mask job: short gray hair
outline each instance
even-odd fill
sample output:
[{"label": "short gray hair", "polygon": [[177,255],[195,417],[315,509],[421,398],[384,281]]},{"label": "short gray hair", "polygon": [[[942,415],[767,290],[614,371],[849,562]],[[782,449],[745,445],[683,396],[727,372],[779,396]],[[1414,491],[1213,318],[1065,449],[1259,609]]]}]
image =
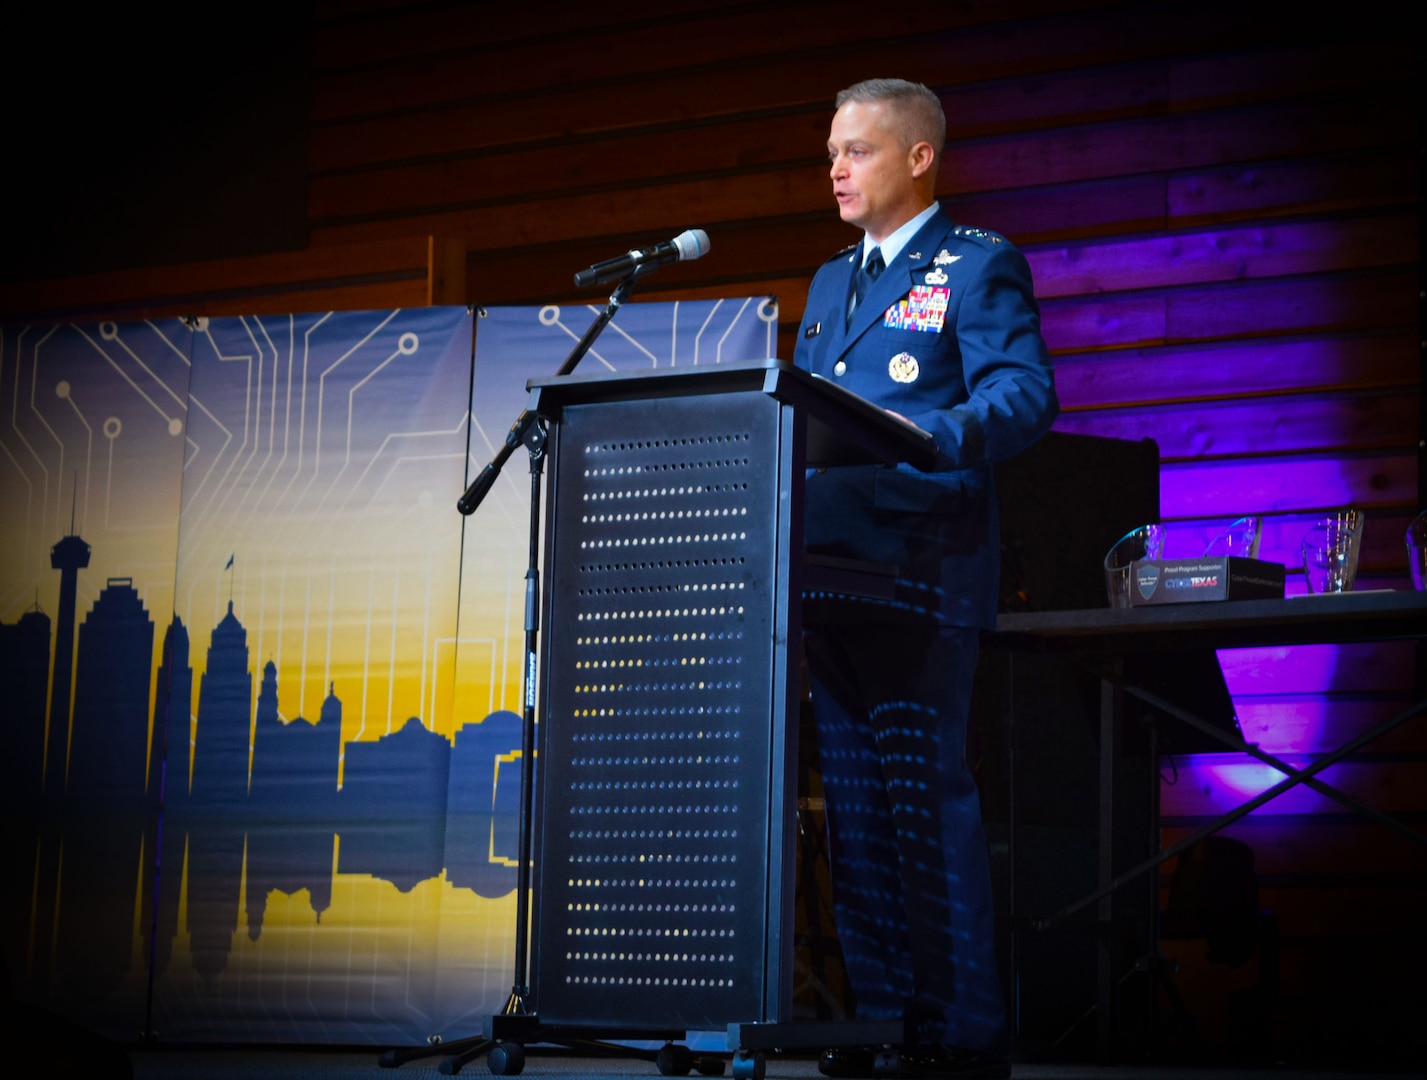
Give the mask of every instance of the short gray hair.
[{"label": "short gray hair", "polygon": [[849,101],[865,104],[882,102],[892,106],[896,114],[898,132],[907,147],[921,141],[930,142],[939,159],[944,149],[946,129],[945,115],[938,96],[925,85],[900,79],[879,78],[861,81],[839,92],[835,102],[837,109]]}]

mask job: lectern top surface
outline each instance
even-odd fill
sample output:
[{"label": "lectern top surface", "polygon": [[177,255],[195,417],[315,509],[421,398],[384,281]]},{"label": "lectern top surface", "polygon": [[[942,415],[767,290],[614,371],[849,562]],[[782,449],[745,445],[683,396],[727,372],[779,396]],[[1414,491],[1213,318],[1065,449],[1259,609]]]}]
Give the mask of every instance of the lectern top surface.
[{"label": "lectern top surface", "polygon": [[531,395],[529,408],[555,420],[566,407],[593,403],[757,391],[800,410],[809,421],[806,462],[810,466],[903,462],[925,471],[935,467],[937,448],[932,436],[855,394],[781,360],[772,358],[715,364],[613,372],[595,372],[540,378],[526,383]]}]

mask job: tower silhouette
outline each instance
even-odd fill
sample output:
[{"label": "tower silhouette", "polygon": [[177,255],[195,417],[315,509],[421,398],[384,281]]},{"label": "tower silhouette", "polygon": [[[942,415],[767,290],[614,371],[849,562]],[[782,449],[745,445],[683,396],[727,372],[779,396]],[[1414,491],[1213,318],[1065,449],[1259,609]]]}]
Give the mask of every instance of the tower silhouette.
[{"label": "tower silhouette", "polygon": [[246,630],[233,614],[233,602],[229,601],[227,614],[213,630],[207,655],[207,669],[200,681],[198,724],[195,741],[190,804],[195,811],[232,815],[241,814],[248,795],[250,724],[252,713],[252,682],[248,667]]},{"label": "tower silhouette", "polygon": [[0,805],[9,813],[31,817],[41,792],[44,767],[44,738],[51,638],[51,620],[37,605],[12,625],[0,624],[0,732],[4,733],[8,750],[0,767]]},{"label": "tower silhouette", "polygon": [[[176,613],[164,633],[160,662],[156,670],[157,690],[155,698],[146,798],[153,830],[152,850],[156,852],[156,890],[158,895],[155,925],[142,928],[146,936],[152,933],[150,958],[154,971],[166,970],[171,957],[173,941],[177,933],[186,832],[186,819],[190,765],[190,742],[193,671],[189,663],[190,648],[188,631]],[[146,897],[154,896],[153,878]]]},{"label": "tower silhouette", "polygon": [[59,607],[57,615],[51,703],[47,733],[46,766],[44,784],[47,799],[59,799],[64,793],[67,765],[75,638],[75,618],[78,571],[89,566],[91,547],[73,532],[73,523],[71,533],[54,545],[51,552],[51,567],[61,572]]},{"label": "tower silhouette", "polygon": [[334,685],[322,706],[319,722],[314,724],[301,717],[285,723],[278,716],[277,667],[270,659],[265,666],[256,711],[253,759],[249,810],[256,815],[313,819],[333,816],[337,805],[337,777],[341,753],[341,701],[336,698]]},{"label": "tower silhouette", "polygon": [[56,878],[55,965],[63,1000],[82,1008],[115,990],[129,969],[133,952],[133,925],[142,912],[135,907],[134,881],[141,870],[147,820],[144,792],[154,625],[130,578],[110,578],[79,628],[63,809],[62,867]]},{"label": "tower silhouette", "polygon": [[130,578],[110,578],[80,628],[71,731],[67,790],[69,799],[104,804],[113,812],[128,812],[142,809],[146,784],[151,668],[155,626]]},{"label": "tower silhouette", "polygon": [[[6,869],[0,876],[0,939],[9,944],[27,940],[32,910],[33,876],[18,869],[33,863],[40,827],[40,801],[44,759],[44,740],[51,640],[51,620],[36,605],[12,625],[0,624],[0,733],[5,740],[5,754],[0,756],[0,840],[0,865]],[[18,991],[21,984],[14,982],[11,989]]]},{"label": "tower silhouette", "polygon": [[157,807],[160,801],[172,810],[181,807],[188,796],[191,760],[189,748],[193,670],[189,663],[190,644],[187,630],[179,616],[175,614],[164,635],[160,663],[156,673],[157,682],[151,743],[148,788],[151,803]]}]

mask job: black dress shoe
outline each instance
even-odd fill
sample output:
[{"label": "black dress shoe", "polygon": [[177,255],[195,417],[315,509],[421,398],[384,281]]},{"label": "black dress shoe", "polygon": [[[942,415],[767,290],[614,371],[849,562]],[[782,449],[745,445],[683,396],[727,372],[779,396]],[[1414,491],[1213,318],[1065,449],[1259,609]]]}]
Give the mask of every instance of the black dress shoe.
[{"label": "black dress shoe", "polygon": [[860,1080],[873,1077],[876,1052],[873,1048],[858,1046],[828,1048],[821,1054],[818,1064],[819,1071],[822,1075],[843,1080]]}]

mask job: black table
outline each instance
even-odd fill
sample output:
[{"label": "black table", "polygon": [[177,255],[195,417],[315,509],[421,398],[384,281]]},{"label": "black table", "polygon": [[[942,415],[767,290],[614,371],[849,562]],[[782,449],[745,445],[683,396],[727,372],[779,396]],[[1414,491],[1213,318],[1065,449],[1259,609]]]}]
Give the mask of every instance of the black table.
[{"label": "black table", "polygon": [[[1304,644],[1326,644],[1427,638],[1427,593],[1378,591],[1335,595],[1312,595],[1285,599],[1194,603],[1134,608],[1005,614],[983,639],[983,648],[1019,654],[1095,654],[1101,679],[1097,889],[1072,903],[1028,921],[1032,931],[1054,928],[1094,904],[1099,944],[1097,970],[1097,1057],[1110,1062],[1119,1011],[1119,963],[1113,947],[1116,891],[1152,873],[1164,862],[1301,783],[1423,846],[1427,841],[1419,832],[1316,779],[1319,773],[1427,709],[1420,663],[1417,698],[1409,708],[1299,770],[1245,742],[1238,734],[1208,722],[1124,679],[1125,659],[1141,653]],[[1285,773],[1285,779],[1168,848],[1154,850],[1130,866],[1116,866],[1113,837],[1117,814],[1149,812],[1153,818],[1152,836],[1158,837],[1158,788],[1150,794],[1150,807],[1126,805],[1120,748],[1125,697],[1131,696],[1195,728],[1232,750],[1245,753]]]},{"label": "black table", "polygon": [[1199,647],[1230,648],[1294,644],[1315,644],[1427,637],[1427,592],[1374,591],[1331,595],[1310,595],[1280,599],[1174,604],[1124,609],[1101,609],[1000,615],[995,632],[982,639],[987,646],[1022,651],[1133,651]]}]

